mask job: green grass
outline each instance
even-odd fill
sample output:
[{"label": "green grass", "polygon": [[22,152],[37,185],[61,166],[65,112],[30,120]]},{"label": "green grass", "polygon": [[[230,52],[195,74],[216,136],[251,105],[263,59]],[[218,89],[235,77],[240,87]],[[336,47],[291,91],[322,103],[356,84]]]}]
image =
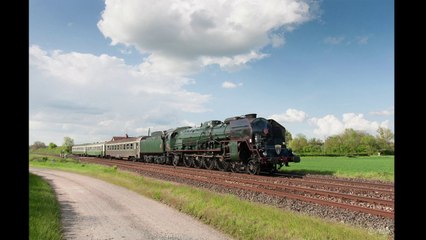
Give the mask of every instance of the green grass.
[{"label": "green grass", "polygon": [[342,177],[374,179],[388,181],[394,181],[394,156],[376,156],[354,157],[333,157],[311,156],[306,156],[301,158],[301,163],[290,163],[290,167],[283,167],[279,170],[283,172],[289,172],[307,174],[315,174],[332,175]]},{"label": "green grass", "polygon": [[273,207],[241,200],[233,195],[218,194],[205,190],[143,177],[135,174],[121,171],[115,168],[91,164],[83,164],[71,161],[52,161],[48,159],[44,161],[37,161],[34,157],[29,166],[38,167],[44,167],[69,171],[92,176],[129,189],[162,202],[192,216],[237,239],[364,239],[386,239],[387,235],[370,232],[364,229],[324,220],[322,219],[288,211]]},{"label": "green grass", "polygon": [[30,173],[29,176],[29,238],[34,240],[39,239],[55,240],[62,239],[61,225],[60,220],[60,207],[54,192],[48,183],[40,177]]}]

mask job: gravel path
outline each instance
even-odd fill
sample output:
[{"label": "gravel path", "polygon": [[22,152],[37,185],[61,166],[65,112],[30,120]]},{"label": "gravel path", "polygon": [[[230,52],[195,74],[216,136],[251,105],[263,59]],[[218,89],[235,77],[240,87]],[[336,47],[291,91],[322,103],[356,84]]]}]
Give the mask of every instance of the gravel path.
[{"label": "gravel path", "polygon": [[85,176],[61,171],[45,169],[30,168],[30,172],[43,177],[50,182],[54,189],[60,202],[65,239],[180,239],[231,239],[231,238],[208,226],[199,222],[193,218],[165,205],[144,197],[124,188],[104,182],[100,180]]}]

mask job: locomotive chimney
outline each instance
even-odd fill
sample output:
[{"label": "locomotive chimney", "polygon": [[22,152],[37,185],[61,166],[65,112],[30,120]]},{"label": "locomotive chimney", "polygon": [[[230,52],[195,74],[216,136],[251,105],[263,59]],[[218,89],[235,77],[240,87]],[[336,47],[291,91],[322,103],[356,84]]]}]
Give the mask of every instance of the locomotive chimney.
[{"label": "locomotive chimney", "polygon": [[257,117],[257,114],[256,113],[252,113],[250,114],[246,114],[245,117],[249,119],[253,119]]}]

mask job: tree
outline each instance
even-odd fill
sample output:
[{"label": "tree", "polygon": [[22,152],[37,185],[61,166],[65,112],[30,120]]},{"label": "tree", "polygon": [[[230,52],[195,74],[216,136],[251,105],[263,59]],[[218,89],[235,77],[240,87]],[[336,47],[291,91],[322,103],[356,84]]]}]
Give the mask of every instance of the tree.
[{"label": "tree", "polygon": [[65,151],[69,153],[71,153],[72,147],[74,144],[74,140],[71,138],[66,136],[65,138],[64,136],[64,142],[62,146],[66,147],[65,148]]},{"label": "tree", "polygon": [[394,133],[388,128],[379,127],[377,131],[378,135],[376,136],[378,147],[379,145],[380,150],[384,151],[388,151],[393,152],[394,150]]},{"label": "tree", "polygon": [[54,143],[49,143],[48,147],[49,149],[53,149],[57,147],[58,146]]},{"label": "tree", "polygon": [[328,154],[350,155],[365,154],[374,154],[377,150],[377,142],[375,137],[365,132],[352,129],[346,129],[342,134],[331,136],[327,138],[324,144],[324,151]]},{"label": "tree", "polygon": [[287,129],[285,132],[285,141],[288,146],[292,140],[292,135]]},{"label": "tree", "polygon": [[291,141],[290,146],[294,152],[302,153],[304,148],[308,145],[308,142],[306,136],[302,134],[299,134]]},{"label": "tree", "polygon": [[369,134],[367,134],[363,136],[362,135],[360,148],[363,148],[359,151],[361,152],[365,152],[369,154],[370,155],[376,154],[378,150],[378,146],[377,141],[375,137]]},{"label": "tree", "polygon": [[323,147],[324,144],[322,140],[316,138],[312,138],[308,140],[307,145],[308,146],[304,147],[304,152],[306,153],[317,154],[321,154],[323,150],[322,151]]},{"label": "tree", "polygon": [[44,143],[40,141],[35,141],[33,145],[30,146],[30,148],[33,152],[34,151],[41,148],[46,148],[46,147],[45,143]]},{"label": "tree", "polygon": [[342,150],[341,146],[343,145],[342,137],[339,135],[334,135],[327,138],[324,143],[324,152],[327,154],[342,154]]},{"label": "tree", "polygon": [[351,155],[357,153],[357,149],[360,144],[361,140],[361,135],[362,133],[351,128],[347,129],[346,128],[343,134],[342,133],[343,147],[344,151],[341,153]]}]

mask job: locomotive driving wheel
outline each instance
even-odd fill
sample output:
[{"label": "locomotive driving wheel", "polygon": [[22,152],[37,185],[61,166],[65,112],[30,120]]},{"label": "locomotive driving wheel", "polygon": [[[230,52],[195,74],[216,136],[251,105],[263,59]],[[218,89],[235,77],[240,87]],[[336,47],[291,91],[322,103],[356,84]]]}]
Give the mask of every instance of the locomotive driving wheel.
[{"label": "locomotive driving wheel", "polygon": [[212,170],[215,166],[215,160],[214,160],[210,158],[205,158],[204,161],[204,167],[207,169]]},{"label": "locomotive driving wheel", "polygon": [[194,163],[194,167],[197,168],[202,168],[203,166],[203,161],[201,157],[195,157],[193,163]]},{"label": "locomotive driving wheel", "polygon": [[251,159],[248,161],[247,168],[246,168],[248,173],[252,175],[258,175],[260,172],[260,167],[259,162],[254,159]]},{"label": "locomotive driving wheel", "polygon": [[185,167],[191,167],[193,163],[192,157],[184,156],[183,161]]},{"label": "locomotive driving wheel", "polygon": [[177,155],[175,155],[172,162],[173,166],[178,166],[179,162],[179,158],[181,158]]},{"label": "locomotive driving wheel", "polygon": [[228,171],[229,167],[229,163],[224,160],[221,161],[220,159],[216,159],[216,166],[219,171]]},{"label": "locomotive driving wheel", "polygon": [[238,169],[237,164],[238,163],[233,162],[231,163],[229,163],[229,170],[234,173],[239,171],[238,170],[237,167]]}]

